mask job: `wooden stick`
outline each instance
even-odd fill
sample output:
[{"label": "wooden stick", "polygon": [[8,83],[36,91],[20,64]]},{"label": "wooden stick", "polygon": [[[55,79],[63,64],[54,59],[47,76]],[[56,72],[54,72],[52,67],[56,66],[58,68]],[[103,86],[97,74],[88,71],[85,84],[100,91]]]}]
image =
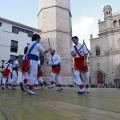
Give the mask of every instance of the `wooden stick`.
[{"label": "wooden stick", "polygon": [[90,53],[90,51],[89,51],[85,42],[85,40],[83,40],[83,44],[85,45],[88,52]]},{"label": "wooden stick", "polygon": [[50,47],[51,49],[50,41],[48,37],[49,48]]}]

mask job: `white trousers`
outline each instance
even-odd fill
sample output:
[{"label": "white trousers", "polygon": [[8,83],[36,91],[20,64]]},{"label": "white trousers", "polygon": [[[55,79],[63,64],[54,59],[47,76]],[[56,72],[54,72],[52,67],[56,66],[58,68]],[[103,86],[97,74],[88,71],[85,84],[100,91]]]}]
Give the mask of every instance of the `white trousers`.
[{"label": "white trousers", "polygon": [[28,73],[28,78],[29,80],[28,81],[29,85],[34,85],[36,80],[37,80],[37,76],[38,68],[38,61],[32,60],[30,60],[30,69]]},{"label": "white trousers", "polygon": [[17,85],[18,75],[17,77],[17,73],[14,69],[12,73],[12,78],[10,83],[13,85]]},{"label": "white trousers", "polygon": [[43,84],[43,80],[42,77],[38,77],[38,83],[39,81],[42,85]]},{"label": "white trousers", "polygon": [[80,77],[80,72],[76,70],[75,69],[73,73],[74,75],[74,79],[77,85],[83,85],[81,84],[88,85],[89,83],[89,73],[87,72],[81,72],[81,77],[82,75],[83,83]]},{"label": "white trousers", "polygon": [[10,83],[11,79],[11,74],[10,72],[8,78],[4,78],[3,76],[2,83],[5,87],[7,79],[8,79],[8,81],[7,83]]},{"label": "white trousers", "polygon": [[29,80],[28,79],[28,72],[24,72],[23,74],[22,72],[22,83],[24,80],[25,79]]},{"label": "white trousers", "polygon": [[38,77],[38,79],[34,81],[36,82],[33,84],[37,85],[39,81],[42,85],[43,84],[43,80],[42,77]]},{"label": "white trousers", "polygon": [[54,81],[54,83],[56,78],[58,83],[58,84],[62,84],[62,83],[60,75],[54,74],[56,73],[51,72],[50,79],[50,81]]}]

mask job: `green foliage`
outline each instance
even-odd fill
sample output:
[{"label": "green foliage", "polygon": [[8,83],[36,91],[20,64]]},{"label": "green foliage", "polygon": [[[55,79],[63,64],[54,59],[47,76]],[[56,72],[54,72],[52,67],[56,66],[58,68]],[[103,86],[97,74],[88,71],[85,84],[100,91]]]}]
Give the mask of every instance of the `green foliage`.
[{"label": "green foliage", "polygon": [[97,88],[97,86],[95,85],[91,85],[91,88]]},{"label": "green foliage", "polygon": [[0,71],[3,75],[4,70],[0,70]]},{"label": "green foliage", "polygon": [[74,87],[74,85],[70,85],[69,87]]}]

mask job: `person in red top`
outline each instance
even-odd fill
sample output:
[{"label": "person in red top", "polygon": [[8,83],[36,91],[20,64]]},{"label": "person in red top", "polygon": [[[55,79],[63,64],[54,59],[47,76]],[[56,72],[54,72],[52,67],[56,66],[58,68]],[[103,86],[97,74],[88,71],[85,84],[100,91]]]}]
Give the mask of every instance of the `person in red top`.
[{"label": "person in red top", "polygon": [[40,60],[38,60],[38,72],[36,82],[35,80],[35,84],[34,87],[35,85],[34,90],[38,90],[38,85],[40,82],[41,88],[42,90],[44,87],[44,82],[42,78],[43,73],[42,73]]},{"label": "person in red top", "polygon": [[2,89],[4,89],[6,84],[7,79],[9,84],[10,83],[12,70],[12,60],[9,60],[5,65],[5,69],[3,74],[2,85]]},{"label": "person in red top", "polygon": [[27,67],[28,64],[25,63],[30,61],[25,60],[27,59],[27,54],[26,54],[28,49],[29,43],[26,44],[28,45],[24,48],[24,52],[23,61],[21,72],[22,70],[22,79],[20,83],[20,86],[21,90],[25,92],[26,91],[24,87],[24,86],[27,87],[28,85],[28,74],[27,69],[28,65]]},{"label": "person in red top", "polygon": [[[79,85],[80,90],[77,92],[81,94],[85,92],[84,89],[84,84],[86,88],[86,92],[88,93],[90,92],[89,85],[89,75],[88,71],[87,60],[88,52],[85,45],[84,44],[80,44],[79,41],[78,37],[77,36],[73,36],[75,37],[72,37],[72,40],[75,45],[73,46],[72,46],[71,50],[71,54],[74,58],[74,77],[76,78],[74,78],[77,85]],[[83,81],[83,83],[80,77],[80,73],[81,74]]]}]

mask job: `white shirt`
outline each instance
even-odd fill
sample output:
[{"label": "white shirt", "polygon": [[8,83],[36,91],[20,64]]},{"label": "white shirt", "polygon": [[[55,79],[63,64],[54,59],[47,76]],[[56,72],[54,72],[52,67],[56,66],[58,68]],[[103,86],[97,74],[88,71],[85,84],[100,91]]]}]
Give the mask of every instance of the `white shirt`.
[{"label": "white shirt", "polygon": [[[4,65],[5,69],[7,69],[5,68],[9,69],[11,73],[12,71],[12,65],[13,64],[8,63]],[[8,68],[6,67],[8,66]],[[8,65],[9,64],[9,67]]]},{"label": "white shirt", "polygon": [[40,67],[40,60],[38,60],[38,64]]},{"label": "white shirt", "polygon": [[[35,55],[39,57],[40,56],[40,52],[44,53],[45,51],[45,50],[41,44],[39,43],[37,43],[34,47],[30,53],[31,54]],[[29,51],[32,46],[36,41],[33,41],[28,47],[28,48],[27,55]]]},{"label": "white shirt", "polygon": [[[77,48],[78,51],[80,49],[79,53],[80,53],[81,56],[84,56],[84,54],[88,54],[88,52],[85,45],[84,44],[80,44],[80,43],[78,45],[75,45]],[[71,47],[71,52],[73,52],[76,53],[76,50],[75,50],[74,46]],[[81,57],[78,54],[76,54],[75,58]],[[84,46],[83,45],[84,45]],[[83,46],[83,47],[82,46]],[[82,48],[81,47],[82,47]],[[80,48],[81,48],[81,49]]]},{"label": "white shirt", "polygon": [[54,54],[54,55],[50,57],[49,62],[49,64],[53,64],[56,65],[60,63],[61,61],[61,59],[59,55],[58,54]]},{"label": "white shirt", "polygon": [[16,67],[16,65],[19,66],[19,64],[18,60],[15,60],[13,66],[14,67]]},{"label": "white shirt", "polygon": [[23,61],[24,60],[26,59],[26,55],[27,55],[26,53],[23,57]]}]

